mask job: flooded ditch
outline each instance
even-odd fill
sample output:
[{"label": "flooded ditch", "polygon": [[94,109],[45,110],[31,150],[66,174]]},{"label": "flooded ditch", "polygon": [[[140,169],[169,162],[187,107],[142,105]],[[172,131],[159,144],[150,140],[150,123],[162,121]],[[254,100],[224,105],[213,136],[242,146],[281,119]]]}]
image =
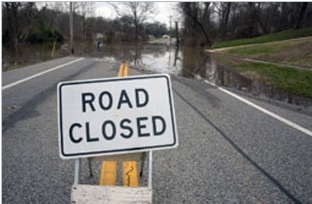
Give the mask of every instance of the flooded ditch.
[{"label": "flooded ditch", "polygon": [[[45,61],[53,59],[52,58],[52,50],[53,49],[48,46],[42,45],[34,46],[30,46],[26,44],[22,45],[20,45],[20,48],[17,56],[14,55],[7,50],[3,49],[2,52],[2,71],[6,71],[12,68],[16,68]],[[55,53],[54,58],[58,58],[63,57],[68,55],[68,51],[64,49],[58,49]]]},{"label": "flooded ditch", "polygon": [[125,45],[111,46],[105,45],[101,47],[99,51],[95,52],[89,52],[91,57],[95,57],[105,61],[127,61],[129,64],[143,69],[160,73],[166,73],[190,78],[194,78],[196,75],[212,83],[242,94],[278,105],[290,108],[294,110],[312,115],[312,99],[302,97],[280,90],[256,80],[251,80],[241,75],[229,68],[221,65],[213,58],[205,53],[201,50],[187,47],[177,48],[175,45],[170,48],[165,45],[160,45],[146,44],[144,45]]}]

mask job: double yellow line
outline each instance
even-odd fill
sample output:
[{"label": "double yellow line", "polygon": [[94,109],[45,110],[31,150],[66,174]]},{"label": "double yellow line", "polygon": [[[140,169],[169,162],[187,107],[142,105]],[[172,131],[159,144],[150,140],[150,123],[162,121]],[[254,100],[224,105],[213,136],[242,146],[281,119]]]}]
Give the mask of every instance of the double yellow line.
[{"label": "double yellow line", "polygon": [[118,77],[127,77],[128,75],[128,64],[124,62],[122,62],[119,69],[117,76]]},{"label": "double yellow line", "polygon": [[[117,162],[115,161],[104,161],[102,163],[99,182],[99,185],[111,186],[115,186],[116,184],[116,178]],[[122,174],[123,186],[136,187],[138,187],[137,163],[137,162],[133,161],[129,161],[125,162],[126,161],[122,162]],[[127,77],[128,75],[128,64],[124,62],[122,62],[119,69],[117,76],[118,77]]]}]

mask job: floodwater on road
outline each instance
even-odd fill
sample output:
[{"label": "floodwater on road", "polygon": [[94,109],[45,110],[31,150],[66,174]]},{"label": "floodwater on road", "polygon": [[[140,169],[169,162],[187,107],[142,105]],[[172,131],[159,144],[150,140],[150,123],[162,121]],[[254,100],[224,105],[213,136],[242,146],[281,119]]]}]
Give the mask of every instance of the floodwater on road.
[{"label": "floodwater on road", "polygon": [[199,49],[184,47],[168,46],[159,44],[129,45],[119,44],[121,45],[104,45],[94,52],[89,52],[91,57],[95,57],[100,60],[118,62],[125,61],[132,65],[142,69],[159,73],[166,73],[190,78],[205,79],[212,83],[243,94],[279,105],[288,107],[292,109],[312,115],[312,100],[291,94],[287,92],[280,90],[256,80],[251,80],[241,75],[229,68],[222,66],[214,59]]},{"label": "floodwater on road", "polygon": [[[75,49],[75,55],[95,58],[102,61],[120,62],[125,61],[134,66],[144,70],[160,73],[165,73],[190,78],[205,79],[212,83],[240,93],[279,105],[288,107],[292,109],[312,115],[312,99],[303,98],[275,88],[271,86],[255,80],[251,80],[241,75],[229,68],[221,65],[207,54],[203,50],[189,47],[180,47],[172,46],[170,47],[165,44],[127,44],[123,43],[115,44],[105,44],[98,48],[95,42],[92,44],[76,44]],[[51,59],[51,49],[40,46],[40,49],[36,48],[24,48],[18,58],[11,57],[8,53],[4,52],[2,62],[3,71],[7,65],[23,64],[30,64]],[[64,49],[58,49],[55,53],[56,58],[68,55],[68,51]]]}]

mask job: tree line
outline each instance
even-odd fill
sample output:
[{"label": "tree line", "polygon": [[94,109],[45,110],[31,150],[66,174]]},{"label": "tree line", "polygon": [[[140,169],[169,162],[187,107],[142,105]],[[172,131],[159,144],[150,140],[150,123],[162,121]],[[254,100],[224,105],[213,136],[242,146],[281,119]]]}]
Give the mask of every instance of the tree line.
[{"label": "tree line", "polygon": [[[182,43],[186,45],[194,45],[211,46],[213,42],[234,39],[255,37],[260,35],[272,33],[288,29],[297,29],[303,27],[312,26],[312,3],[308,2],[206,2],[177,2],[176,7],[180,14],[175,18],[179,20]],[[147,19],[159,12],[157,8],[153,2],[130,2],[110,3],[116,12],[117,16],[114,20],[101,17],[95,17],[95,3],[91,2],[74,2],[74,42],[93,42],[99,33],[103,37],[105,42],[130,42],[144,40],[149,36],[160,37],[165,34],[169,34],[166,25],[159,22],[148,23]],[[39,3],[29,2],[2,2],[2,42],[4,47],[17,55],[20,47],[22,43],[36,44],[59,42],[59,44],[69,39],[69,2],[43,2]],[[171,36],[176,34],[172,31]]]},{"label": "tree line", "polygon": [[225,2],[181,2],[176,5],[183,17],[183,29],[184,43],[191,45],[200,45],[211,46],[213,41],[219,41],[243,38],[249,38],[289,29],[298,29],[302,27],[307,27],[312,26],[312,3],[308,2]]},{"label": "tree line", "polygon": [[[17,55],[19,51],[19,47],[25,44],[38,44],[47,43],[52,45],[55,41],[61,43],[68,40],[70,35],[69,24],[69,2],[50,2],[46,3],[22,2],[2,2],[2,42],[4,47]],[[155,10],[153,3],[145,2],[134,2],[118,4],[112,4],[118,14],[115,19],[111,19],[95,16],[95,6],[94,2],[75,2],[73,10],[74,38],[74,42],[92,42],[97,40],[99,33],[105,42],[129,42],[147,39],[148,36],[160,37],[168,32],[166,25],[156,21],[152,23],[145,22]]]}]

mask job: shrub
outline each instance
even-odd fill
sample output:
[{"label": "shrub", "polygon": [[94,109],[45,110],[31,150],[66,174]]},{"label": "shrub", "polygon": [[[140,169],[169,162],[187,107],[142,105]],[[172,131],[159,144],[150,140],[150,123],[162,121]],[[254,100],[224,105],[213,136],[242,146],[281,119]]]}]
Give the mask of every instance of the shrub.
[{"label": "shrub", "polygon": [[61,33],[56,30],[52,30],[44,28],[42,28],[34,31],[29,34],[26,40],[26,42],[28,42],[32,44],[52,43],[55,41],[59,43],[62,43],[64,40],[64,38]]}]

